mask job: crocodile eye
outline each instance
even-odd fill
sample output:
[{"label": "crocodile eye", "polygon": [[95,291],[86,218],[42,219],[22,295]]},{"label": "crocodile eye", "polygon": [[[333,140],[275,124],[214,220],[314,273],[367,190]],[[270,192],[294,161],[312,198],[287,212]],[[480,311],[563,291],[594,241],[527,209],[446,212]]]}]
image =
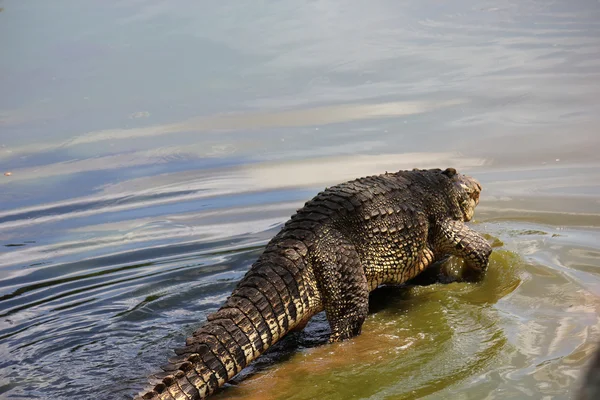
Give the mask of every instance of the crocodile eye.
[{"label": "crocodile eye", "polygon": [[441,173],[451,178],[458,174],[457,173],[456,169],[452,168],[448,168],[446,169]]}]

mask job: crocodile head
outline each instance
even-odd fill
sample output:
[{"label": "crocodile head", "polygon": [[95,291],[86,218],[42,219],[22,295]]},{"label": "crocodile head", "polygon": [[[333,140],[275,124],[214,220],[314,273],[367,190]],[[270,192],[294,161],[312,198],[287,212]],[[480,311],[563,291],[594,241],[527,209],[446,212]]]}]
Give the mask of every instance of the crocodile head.
[{"label": "crocodile head", "polygon": [[453,184],[453,188],[455,192],[455,198],[459,208],[465,221],[470,221],[473,217],[475,208],[478,204],[480,195],[482,188],[480,183],[476,179],[469,176],[458,173],[454,168],[448,168],[442,173],[450,178]]}]

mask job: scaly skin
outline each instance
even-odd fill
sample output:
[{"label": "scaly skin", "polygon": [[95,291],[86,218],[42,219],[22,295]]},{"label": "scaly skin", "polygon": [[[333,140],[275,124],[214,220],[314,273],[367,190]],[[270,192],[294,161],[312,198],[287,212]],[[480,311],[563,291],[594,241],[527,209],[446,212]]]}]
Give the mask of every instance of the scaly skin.
[{"label": "scaly skin", "polygon": [[401,284],[414,277],[434,262],[452,254],[465,259],[467,272],[463,278],[468,281],[481,280],[487,268],[491,247],[481,235],[469,229],[464,223],[470,220],[478,203],[481,186],[476,180],[449,169],[403,171],[358,179],[326,189],[311,200],[293,216],[270,242],[221,308],[207,318],[208,322],[187,339],[185,347],[175,351],[180,357],[173,360],[165,378],[141,399],[202,399],[210,395],[290,331],[302,329],[313,315],[325,310],[331,329],[330,342],[341,341],[359,334],[367,314],[369,292],[382,284]]}]

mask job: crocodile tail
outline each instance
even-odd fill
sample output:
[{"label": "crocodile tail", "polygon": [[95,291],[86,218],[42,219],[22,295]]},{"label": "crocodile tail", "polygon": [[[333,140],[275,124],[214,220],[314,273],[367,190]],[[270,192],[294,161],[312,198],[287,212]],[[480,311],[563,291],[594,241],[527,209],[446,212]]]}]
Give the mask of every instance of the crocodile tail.
[{"label": "crocodile tail", "polygon": [[314,313],[309,311],[309,294],[304,286],[298,263],[283,255],[272,255],[264,260],[258,260],[238,285],[221,309],[207,317],[208,321],[187,339],[185,347],[175,350],[178,356],[170,360],[167,366],[163,367],[168,375],[151,390],[137,399],[173,399],[190,400],[203,399],[210,395],[268,349],[289,331],[302,328]]}]

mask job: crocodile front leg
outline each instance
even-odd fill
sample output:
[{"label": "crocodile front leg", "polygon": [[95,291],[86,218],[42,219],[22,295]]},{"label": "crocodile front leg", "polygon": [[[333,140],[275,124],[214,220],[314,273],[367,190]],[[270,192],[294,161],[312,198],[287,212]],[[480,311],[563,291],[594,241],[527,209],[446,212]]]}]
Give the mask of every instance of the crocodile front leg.
[{"label": "crocodile front leg", "polygon": [[434,237],[434,247],[437,254],[451,254],[464,259],[466,265],[466,269],[463,274],[462,280],[470,282],[475,282],[482,279],[487,269],[492,248],[485,238],[477,232],[472,230],[461,221],[453,220],[446,220],[438,224]]}]

